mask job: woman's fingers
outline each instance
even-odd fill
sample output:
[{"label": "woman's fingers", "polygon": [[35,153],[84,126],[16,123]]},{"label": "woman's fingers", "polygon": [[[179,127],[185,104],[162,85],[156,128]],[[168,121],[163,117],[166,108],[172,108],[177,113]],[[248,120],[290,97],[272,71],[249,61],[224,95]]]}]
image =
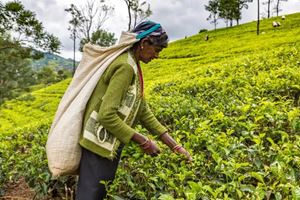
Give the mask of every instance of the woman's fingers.
[{"label": "woman's fingers", "polygon": [[186,158],[188,162],[192,162],[192,158],[189,152],[182,147],[181,146],[178,150],[177,148],[177,153],[183,154]]},{"label": "woman's fingers", "polygon": [[160,152],[160,150],[155,143],[156,142],[154,142],[150,140],[148,140],[148,143],[142,147],[145,153],[152,156],[157,156]]}]

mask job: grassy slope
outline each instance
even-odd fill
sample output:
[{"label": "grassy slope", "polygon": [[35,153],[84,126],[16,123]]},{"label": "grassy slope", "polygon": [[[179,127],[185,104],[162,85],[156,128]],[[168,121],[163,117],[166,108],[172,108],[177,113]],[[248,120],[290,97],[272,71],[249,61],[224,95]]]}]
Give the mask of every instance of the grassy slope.
[{"label": "grassy slope", "polygon": [[[160,58],[143,67],[147,96],[160,120],[171,129],[178,140],[185,141],[187,146],[194,155],[195,163],[192,168],[181,163],[181,167],[173,167],[172,162],[179,162],[177,157],[164,154],[150,161],[147,156],[140,161],[135,160],[143,156],[135,146],[129,146],[124,153],[124,160],[116,182],[122,184],[114,186],[113,194],[117,191],[121,196],[144,199],[166,193],[176,197],[193,199],[194,197],[225,198],[258,198],[269,194],[278,197],[288,198],[300,191],[298,179],[300,178],[299,165],[300,155],[291,149],[298,148],[300,125],[299,97],[300,89],[299,55],[300,43],[300,14],[288,15],[280,28],[272,28],[271,23],[274,19],[262,21],[261,26],[262,35],[256,37],[255,22],[239,26],[200,34],[171,43],[161,54]],[[53,117],[57,105],[70,80],[67,80],[8,102],[0,107],[0,139],[0,149],[17,149],[25,144],[10,142],[12,132],[15,138],[28,133],[40,125],[46,134],[44,124],[48,127]],[[39,180],[43,182],[47,175],[44,164],[39,172],[34,171],[29,175],[43,174]],[[28,166],[21,162],[19,168],[9,174],[26,171],[21,167]],[[41,138],[37,137],[38,141],[33,140],[43,146],[46,137]],[[0,160],[5,163],[5,170],[10,171],[11,163]],[[153,164],[162,171],[157,173],[152,170]],[[203,41],[206,34],[210,36],[209,41]],[[6,152],[4,158],[11,158],[10,154]],[[146,178],[150,181],[146,184],[142,180]],[[135,173],[128,174],[128,170]],[[25,147],[28,148],[27,141]]]},{"label": "grassy slope", "polygon": [[[298,25],[300,21],[299,14],[290,15],[288,20],[282,22],[283,25],[279,28],[272,28],[271,22],[275,19],[261,21],[261,35],[256,37],[256,22],[245,24],[241,26],[229,28],[220,29],[206,33],[199,34],[194,36],[171,43],[170,45],[161,55],[162,60],[158,60],[151,63],[149,67],[146,68],[144,73],[148,73],[150,74],[145,76],[147,80],[151,80],[152,83],[161,82],[159,79],[166,81],[179,79],[211,66],[215,66],[233,62],[234,61],[238,62],[254,55],[261,55],[270,50],[274,50],[278,48],[282,48],[289,47],[295,44],[299,46],[300,34],[300,30]],[[208,42],[204,42],[204,35],[208,34],[210,38]],[[147,89],[152,89],[148,87]]]},{"label": "grassy slope", "polygon": [[15,128],[20,129],[28,127],[34,126],[34,124],[45,123],[50,122],[56,110],[56,108],[70,80],[67,80],[43,89],[38,90],[26,95],[24,95],[14,100],[6,102],[5,104],[1,106],[0,118],[1,118],[0,130],[1,134],[11,133]]}]

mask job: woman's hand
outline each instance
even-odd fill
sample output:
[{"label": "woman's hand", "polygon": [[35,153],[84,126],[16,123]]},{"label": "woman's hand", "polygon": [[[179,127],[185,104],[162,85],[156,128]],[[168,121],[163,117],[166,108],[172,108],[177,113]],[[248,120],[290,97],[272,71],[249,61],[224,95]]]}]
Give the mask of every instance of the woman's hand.
[{"label": "woman's hand", "polygon": [[140,145],[142,149],[143,149],[145,153],[152,156],[156,156],[160,153],[160,149],[157,146],[155,142],[149,139],[147,139],[147,140],[144,144]]},{"label": "woman's hand", "polygon": [[186,157],[188,162],[191,162],[192,160],[192,158],[189,152],[182,147],[183,146],[178,145],[176,141],[166,132],[162,134],[161,133],[160,138],[164,144],[165,143],[168,147],[169,146],[170,150],[171,148],[173,152],[177,153],[182,154]]},{"label": "woman's hand", "polygon": [[179,145],[175,145],[177,146],[173,147],[173,151],[177,153],[181,154],[185,156],[188,162],[192,162],[193,159],[192,158],[189,152],[181,146]]},{"label": "woman's hand", "polygon": [[157,156],[160,152],[160,151],[156,144],[152,141],[146,137],[141,134],[137,133],[135,133],[132,138],[133,141],[139,144],[139,145],[143,150],[146,154],[153,156]]}]

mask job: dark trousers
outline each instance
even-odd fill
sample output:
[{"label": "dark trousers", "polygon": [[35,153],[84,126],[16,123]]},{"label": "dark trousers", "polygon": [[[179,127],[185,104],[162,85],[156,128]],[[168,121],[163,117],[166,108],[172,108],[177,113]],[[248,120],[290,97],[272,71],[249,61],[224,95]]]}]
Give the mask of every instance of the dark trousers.
[{"label": "dark trousers", "polygon": [[100,181],[114,181],[115,175],[118,165],[123,147],[125,145],[121,145],[117,151],[117,155],[115,159],[111,160],[102,157],[82,147],[82,155],[80,163],[80,167],[79,178],[78,182],[76,200],[101,200],[105,198],[107,193],[104,184],[101,184]]}]

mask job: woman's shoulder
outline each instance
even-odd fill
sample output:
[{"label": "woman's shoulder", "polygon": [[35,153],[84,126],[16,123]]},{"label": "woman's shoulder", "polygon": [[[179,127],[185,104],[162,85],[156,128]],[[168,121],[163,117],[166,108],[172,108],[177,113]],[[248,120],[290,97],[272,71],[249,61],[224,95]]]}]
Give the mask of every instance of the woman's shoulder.
[{"label": "woman's shoulder", "polygon": [[126,51],[124,52],[115,59],[112,64],[127,64],[132,65],[136,63],[132,63],[132,57],[130,51]]},{"label": "woman's shoulder", "polygon": [[134,69],[136,65],[136,64],[133,59],[130,52],[129,51],[125,51],[114,60],[111,64],[110,68],[113,70],[115,70],[119,68],[123,68],[134,72],[135,71]]},{"label": "woman's shoulder", "polygon": [[110,65],[106,71],[105,74],[106,79],[108,79],[114,74],[118,71],[122,71],[122,74],[126,74],[132,76],[136,73],[135,72],[134,67],[130,61],[129,56],[131,55],[128,55],[128,51],[126,51],[123,53],[114,60]]}]

